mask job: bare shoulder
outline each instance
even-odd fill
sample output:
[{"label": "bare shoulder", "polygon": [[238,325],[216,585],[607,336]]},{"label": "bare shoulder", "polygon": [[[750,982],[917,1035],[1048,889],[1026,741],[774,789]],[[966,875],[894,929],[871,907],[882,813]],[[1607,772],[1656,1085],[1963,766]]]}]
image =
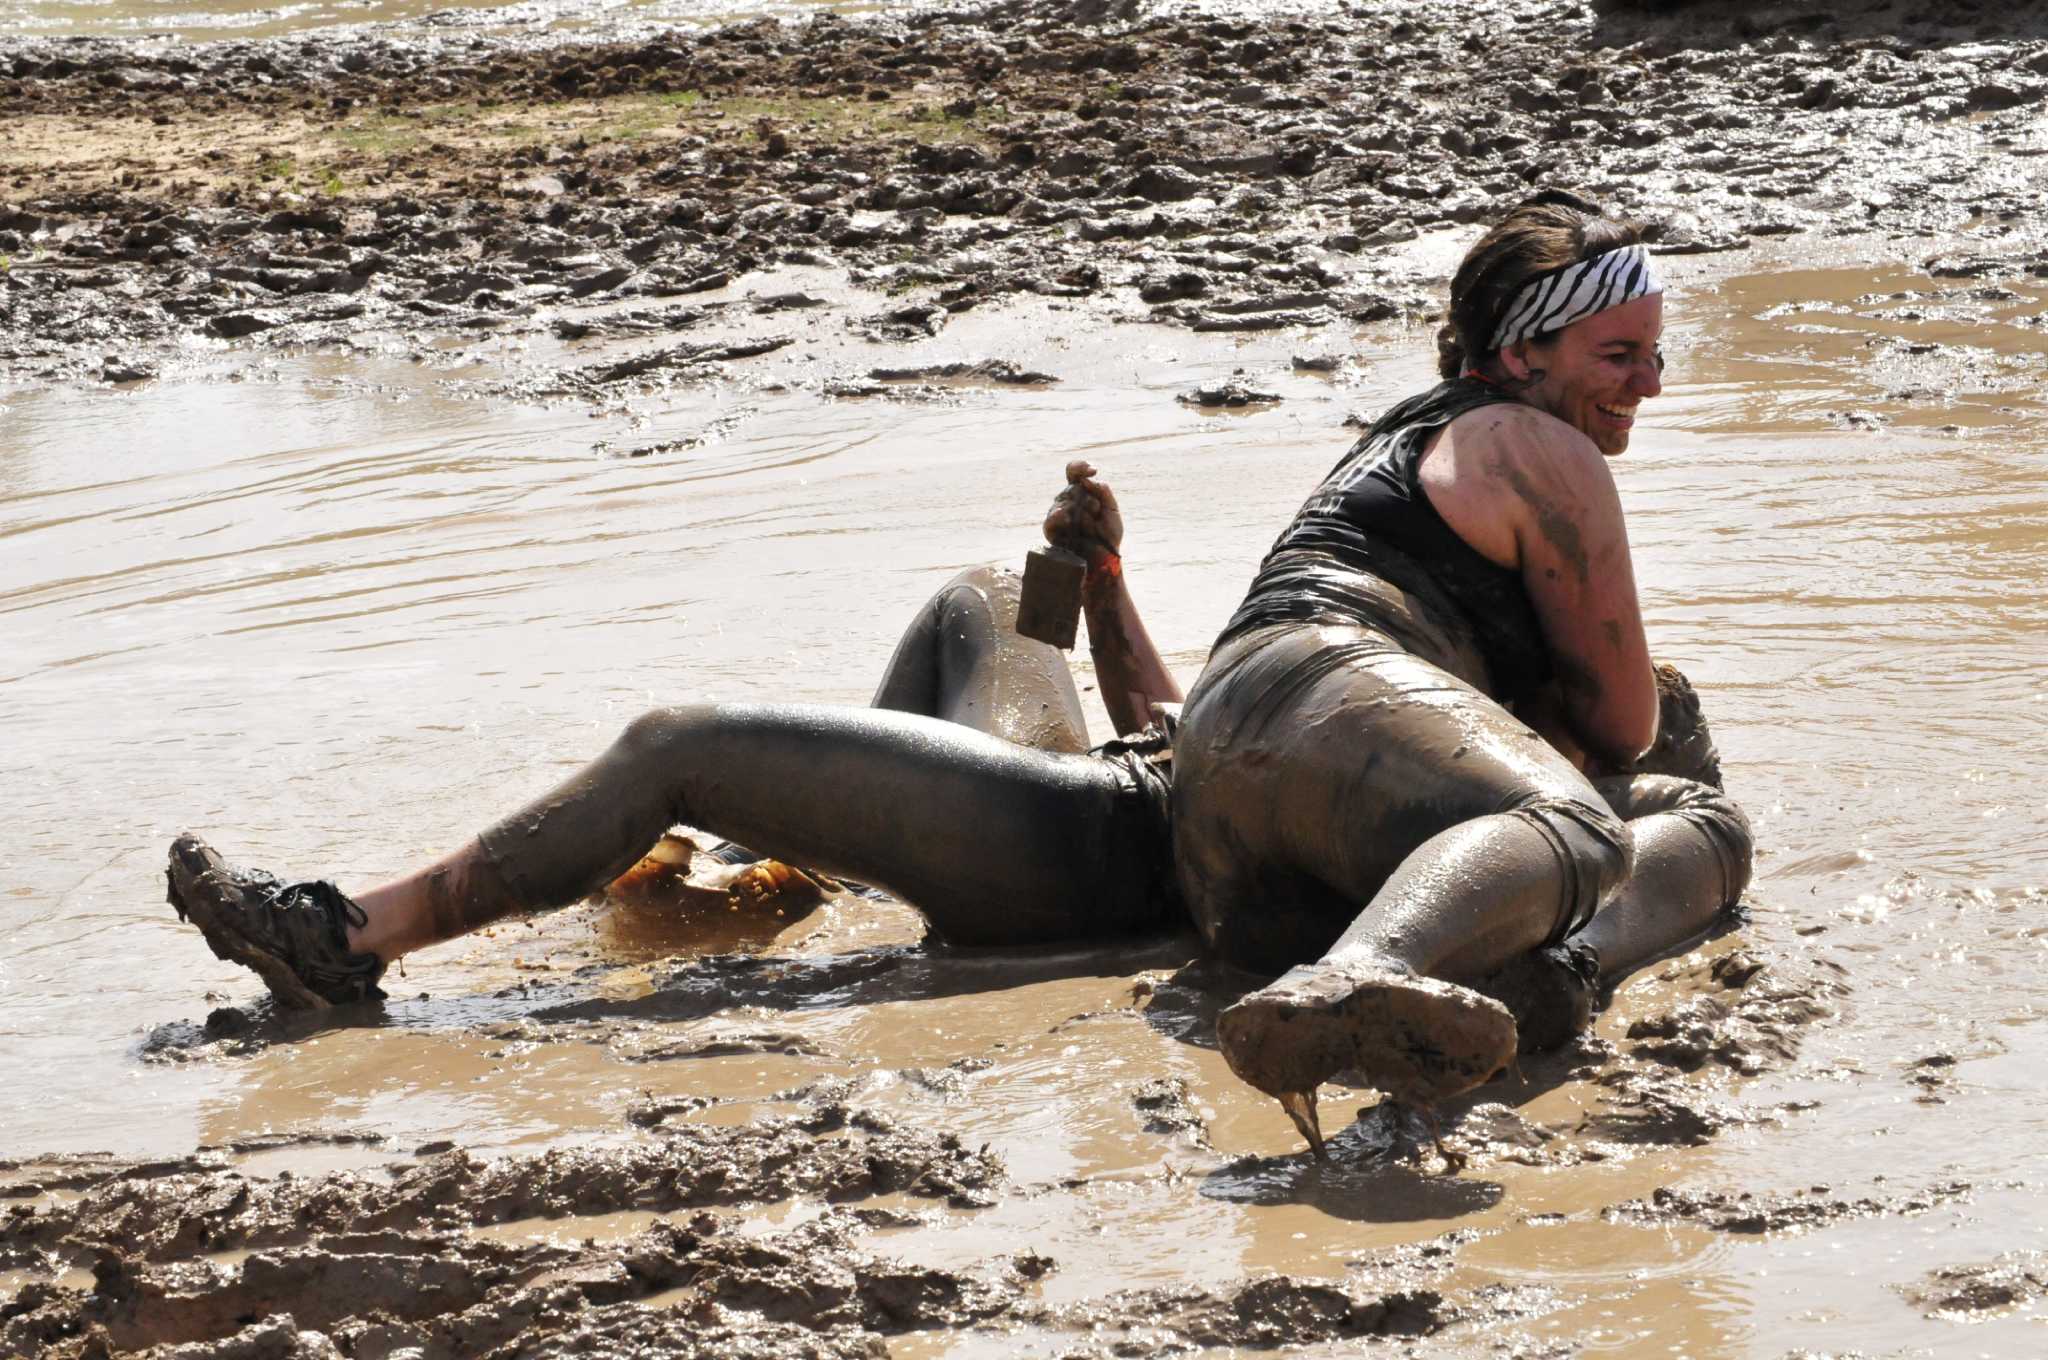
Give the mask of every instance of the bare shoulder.
[{"label": "bare shoulder", "polygon": [[1517,401],[1496,403],[1460,414],[1446,426],[1442,441],[1468,455],[1492,460],[1505,457],[1524,463],[1535,460],[1560,462],[1566,465],[1583,462],[1604,466],[1605,459],[1591,438],[1563,420],[1533,406]]}]

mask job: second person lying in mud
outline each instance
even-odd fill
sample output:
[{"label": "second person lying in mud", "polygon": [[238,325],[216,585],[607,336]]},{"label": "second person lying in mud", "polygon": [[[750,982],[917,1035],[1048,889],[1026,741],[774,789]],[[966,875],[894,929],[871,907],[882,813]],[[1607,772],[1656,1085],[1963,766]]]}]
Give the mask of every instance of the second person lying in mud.
[{"label": "second person lying in mud", "polygon": [[[619,876],[677,823],[900,895],[948,942],[985,946],[1071,941],[1167,928],[1191,918],[1214,954],[1279,979],[1223,1012],[1217,1038],[1234,1073],[1279,1100],[1315,1145],[1315,1088],[1342,1070],[1422,1108],[1487,1080],[1526,1042],[1555,1041],[1583,1022],[1593,987],[1694,936],[1747,885],[1752,844],[1744,817],[1720,792],[1704,730],[1659,733],[1659,689],[1642,631],[1621,508],[1606,460],[1626,450],[1637,404],[1659,391],[1661,292],[1637,233],[1578,198],[1553,192],[1520,205],[1468,253],[1455,278],[1440,348],[1444,383],[1389,410],[1316,490],[1265,560],[1194,687],[1178,730],[1091,751],[1063,656],[1014,635],[1014,587],[998,574],[969,575],[942,589],[902,639],[872,708],[726,703],[661,709],[637,719],[595,763],[433,865],[350,898],[326,881],[290,885],[232,868],[195,836],[171,847],[171,900],[221,956],[254,966],[287,1005],[367,999],[394,958],[511,915],[575,902]],[[1108,489],[1076,464],[1046,534],[1090,560],[1083,601],[1106,709],[1126,737],[1181,694],[1146,633],[1121,570],[1122,523]],[[1642,774],[1653,744],[1679,763]],[[1683,684],[1666,686],[1666,710],[1686,712]]]}]

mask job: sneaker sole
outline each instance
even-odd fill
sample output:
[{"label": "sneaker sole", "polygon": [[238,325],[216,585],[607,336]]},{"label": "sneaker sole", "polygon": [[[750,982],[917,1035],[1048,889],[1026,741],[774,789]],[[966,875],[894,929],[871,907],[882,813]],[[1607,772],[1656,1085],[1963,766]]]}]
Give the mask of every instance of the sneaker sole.
[{"label": "sneaker sole", "polygon": [[1438,980],[1390,974],[1354,979],[1333,975],[1329,996],[1298,988],[1272,988],[1251,994],[1220,1014],[1217,1025],[1218,1043],[1231,1070],[1254,1088],[1273,1096],[1314,1090],[1322,1081],[1348,1068],[1393,1098],[1426,1106],[1484,1083],[1514,1060],[1518,1034],[1513,1016],[1497,1002],[1468,989]]},{"label": "sneaker sole", "polygon": [[232,879],[232,872],[220,856],[196,836],[185,834],[173,841],[167,870],[168,900],[182,918],[196,925],[216,958],[249,968],[260,977],[282,1008],[316,1010],[333,1008],[333,1003],[306,986],[289,964],[249,937],[243,929],[221,910],[215,898]]}]

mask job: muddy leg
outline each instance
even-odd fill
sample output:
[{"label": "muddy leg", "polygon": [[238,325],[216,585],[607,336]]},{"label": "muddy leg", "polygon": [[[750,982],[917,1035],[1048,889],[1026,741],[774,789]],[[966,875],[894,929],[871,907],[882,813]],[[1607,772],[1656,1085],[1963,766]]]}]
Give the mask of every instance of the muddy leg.
[{"label": "muddy leg", "polygon": [[1138,842],[1141,808],[1107,762],[1027,749],[941,720],[876,710],[801,706],[717,705],[658,710],[635,721],[603,757],[437,865],[357,898],[369,921],[350,935],[351,946],[386,957],[473,930],[508,913],[566,904],[600,887],[635,862],[675,822],[698,826],[783,859],[885,887],[920,909],[944,938],[967,944],[1022,943],[1116,933],[1144,924],[1124,918],[1152,901],[1140,876],[1150,868],[1125,848]]},{"label": "muddy leg", "polygon": [[1355,1069],[1387,1094],[1424,1107],[1485,1081],[1512,1059],[1518,1042],[1515,1021],[1498,1002],[1439,978],[1472,976],[1544,944],[1575,894],[1565,879],[1582,875],[1597,883],[1626,862],[1626,844],[1599,839],[1619,829],[1590,816],[1551,807],[1471,819],[1431,838],[1412,853],[1331,949],[1316,962],[1297,967],[1224,1013],[1217,1027],[1225,1055],[1236,1074],[1271,1095],[1308,1089],[1341,1069]]},{"label": "muddy leg", "polygon": [[1020,577],[995,566],[964,570],[920,607],[900,639],[872,701],[872,707],[935,717],[1025,746],[1047,751],[1080,752],[1088,748],[1086,724],[1066,656],[1047,644],[1022,637],[1015,630]]},{"label": "muddy leg", "polygon": [[1218,1038],[1233,1072],[1269,1094],[1305,1091],[1340,1070],[1353,1069],[1390,1096],[1425,1105],[1481,1083],[1513,1058],[1517,1030],[1503,1006],[1447,979],[1476,977],[1582,923],[1626,878],[1633,842],[1577,769],[1484,694],[1370,631],[1317,626],[1250,635],[1217,655],[1188,707],[1176,752],[1176,840],[1183,887],[1204,934],[1227,956],[1251,966],[1297,965],[1220,1016]]},{"label": "muddy leg", "polygon": [[[871,707],[941,719],[1024,746],[1046,751],[1078,753],[1087,750],[1086,722],[1066,657],[1052,646],[1019,636],[1015,628],[1021,579],[1017,574],[991,565],[963,570],[919,607],[898,641],[871,703]],[[729,841],[711,851],[714,858],[735,865],[759,863],[762,853]]]},{"label": "muddy leg", "polygon": [[1509,1007],[1517,1019],[1522,1052],[1539,1052],[1562,1045],[1590,1024],[1598,991],[1699,935],[1740,898],[1752,872],[1753,840],[1747,820],[1728,796],[1702,783],[1664,776],[1644,775],[1594,781],[1613,812],[1627,820],[1636,845],[1631,877],[1589,923],[1558,946],[1515,958],[1473,986]]},{"label": "muddy leg", "polygon": [[1705,931],[1717,915],[1735,904],[1749,883],[1755,843],[1746,817],[1727,796],[1705,785],[1663,776],[1639,776],[1595,782],[1616,812],[1626,817],[1636,842],[1635,868],[1621,890],[1573,939],[1597,950],[1603,979],[1610,983]]},{"label": "muddy leg", "polygon": [[[1086,750],[1086,725],[1066,658],[1054,648],[1015,634],[1019,577],[996,567],[976,567],[959,573],[920,607],[900,638],[873,699],[873,707],[938,719],[1017,744],[1053,753]],[[426,945],[461,936],[526,905],[481,842],[472,842],[428,869],[357,896],[369,924],[350,933],[351,946],[389,960]],[[735,864],[757,860],[764,851],[752,841],[698,821],[734,842],[719,855]],[[824,870],[822,862],[798,861]]]}]

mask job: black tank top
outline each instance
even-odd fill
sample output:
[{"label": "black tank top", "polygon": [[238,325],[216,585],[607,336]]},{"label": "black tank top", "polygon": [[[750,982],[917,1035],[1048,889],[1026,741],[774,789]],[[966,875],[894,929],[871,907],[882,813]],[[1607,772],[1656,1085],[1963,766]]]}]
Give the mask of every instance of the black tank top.
[{"label": "black tank top", "polygon": [[1426,622],[1471,640],[1487,668],[1487,693],[1510,703],[1545,686],[1553,676],[1549,653],[1518,573],[1491,562],[1459,537],[1442,519],[1419,483],[1419,464],[1430,437],[1459,415],[1514,398],[1478,379],[1456,379],[1400,403],[1380,417],[1315,490],[1266,556],[1244,600],[1218,640],[1219,645],[1255,627],[1278,622],[1361,623],[1404,641],[1415,632],[1417,610],[1430,616]]}]

